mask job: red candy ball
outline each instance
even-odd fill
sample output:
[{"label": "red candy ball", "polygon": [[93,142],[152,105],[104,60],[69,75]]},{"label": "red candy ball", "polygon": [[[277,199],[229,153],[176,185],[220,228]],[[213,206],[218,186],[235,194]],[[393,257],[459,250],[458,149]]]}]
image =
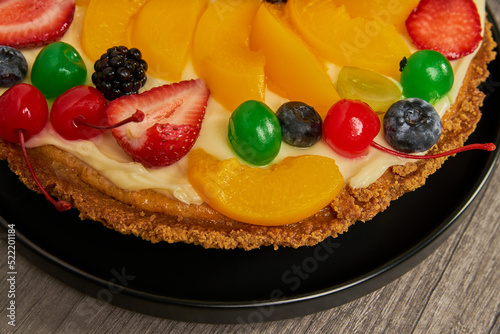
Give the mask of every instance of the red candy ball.
[{"label": "red candy ball", "polygon": [[378,133],[381,127],[379,118],[369,105],[363,102],[356,100],[343,99],[334,104],[328,112],[323,124],[323,131],[326,142],[333,150],[342,155],[349,158],[358,158],[366,153],[371,143]]}]

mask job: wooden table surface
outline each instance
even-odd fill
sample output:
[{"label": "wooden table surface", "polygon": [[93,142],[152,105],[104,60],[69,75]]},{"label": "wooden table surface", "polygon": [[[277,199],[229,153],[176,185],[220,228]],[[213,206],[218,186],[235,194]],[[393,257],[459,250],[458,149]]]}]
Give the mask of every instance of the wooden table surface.
[{"label": "wooden table surface", "polygon": [[[354,301],[329,310],[299,318],[247,325],[215,325],[179,322],[136,313],[104,303],[97,303],[95,297],[86,295],[68,286],[41,270],[18,253],[16,259],[17,278],[16,287],[16,327],[8,325],[6,298],[9,292],[9,286],[6,275],[7,261],[7,237],[4,233],[0,239],[2,278],[0,284],[0,333],[213,333],[355,333],[500,333],[500,163],[497,163],[485,189],[475,201],[457,230],[432,254],[409,272],[382,288]],[[488,0],[490,7],[500,23],[500,1]]]}]

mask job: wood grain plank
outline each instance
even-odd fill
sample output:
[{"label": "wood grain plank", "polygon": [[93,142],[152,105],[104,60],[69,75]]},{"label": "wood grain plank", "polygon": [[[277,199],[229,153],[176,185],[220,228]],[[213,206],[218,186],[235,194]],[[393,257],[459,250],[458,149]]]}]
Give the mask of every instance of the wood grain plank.
[{"label": "wood grain plank", "polygon": [[[462,333],[487,332],[492,326],[500,306],[500,255],[498,251],[491,251],[490,245],[500,246],[500,199],[492,194],[500,192],[500,174],[498,170],[492,175],[487,192],[478,206],[469,225],[461,237],[449,264],[446,268],[417,327],[420,332],[453,332]],[[478,312],[478,310],[496,310],[497,312]]]}]

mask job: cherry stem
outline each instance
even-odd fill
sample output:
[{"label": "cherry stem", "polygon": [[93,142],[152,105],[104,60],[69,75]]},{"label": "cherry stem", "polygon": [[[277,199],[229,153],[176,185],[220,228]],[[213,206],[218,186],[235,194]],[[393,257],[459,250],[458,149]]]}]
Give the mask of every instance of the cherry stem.
[{"label": "cherry stem", "polygon": [[43,194],[56,208],[60,212],[68,210],[71,208],[71,204],[65,201],[61,200],[57,201],[52,198],[45,189],[37,177],[28,157],[25,145],[24,134],[24,130],[18,128],[17,132],[19,136],[20,145],[28,168],[35,182],[40,190]]},{"label": "cherry stem", "polygon": [[74,118],[74,122],[78,124],[90,127],[95,129],[102,130],[108,130],[116,128],[131,122],[138,123],[143,121],[145,117],[145,115],[142,111],[138,110],[133,114],[133,115],[115,124],[111,125],[106,125],[102,126],[91,124],[85,121],[85,117],[82,115],[78,115]]},{"label": "cherry stem", "polygon": [[375,142],[371,142],[371,146],[376,148],[384,152],[392,154],[403,158],[414,159],[432,159],[439,158],[447,156],[466,151],[478,149],[479,150],[493,151],[497,148],[493,143],[479,144],[472,144],[461,147],[448,151],[435,154],[425,155],[415,155],[407,154],[390,149],[383,146]]}]

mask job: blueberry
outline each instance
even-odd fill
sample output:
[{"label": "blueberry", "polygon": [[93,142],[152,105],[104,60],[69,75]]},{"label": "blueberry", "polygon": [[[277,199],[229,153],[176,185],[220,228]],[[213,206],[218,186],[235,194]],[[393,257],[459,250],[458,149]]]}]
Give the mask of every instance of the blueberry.
[{"label": "blueberry", "polygon": [[294,146],[303,147],[310,147],[320,140],[322,135],[322,120],[320,116],[313,107],[301,102],[292,101],[284,104],[277,110],[276,114],[280,123],[282,132],[282,138],[284,142]]},{"label": "blueberry", "polygon": [[28,70],[28,66],[27,62],[25,58],[20,51],[8,46],[0,46],[0,87],[10,87],[15,85],[23,81],[26,77]]},{"label": "blueberry", "polygon": [[387,142],[395,149],[401,152],[409,153],[422,152],[429,150],[440,138],[442,131],[442,123],[439,115],[431,104],[419,98],[409,98],[395,103],[389,108],[384,117],[383,125]]}]

